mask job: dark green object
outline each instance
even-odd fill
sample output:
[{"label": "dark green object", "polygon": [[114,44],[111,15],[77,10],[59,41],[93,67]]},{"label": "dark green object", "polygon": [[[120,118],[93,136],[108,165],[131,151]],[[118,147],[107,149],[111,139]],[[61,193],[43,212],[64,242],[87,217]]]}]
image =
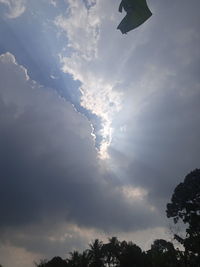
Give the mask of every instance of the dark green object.
[{"label": "dark green object", "polygon": [[149,8],[148,7],[146,0],[122,0],[119,7],[119,12],[123,12],[122,11],[123,8],[127,13],[127,14],[118,26],[117,29],[119,29],[122,33],[123,34],[128,32],[136,28],[142,24],[148,19],[150,18],[152,14]]}]

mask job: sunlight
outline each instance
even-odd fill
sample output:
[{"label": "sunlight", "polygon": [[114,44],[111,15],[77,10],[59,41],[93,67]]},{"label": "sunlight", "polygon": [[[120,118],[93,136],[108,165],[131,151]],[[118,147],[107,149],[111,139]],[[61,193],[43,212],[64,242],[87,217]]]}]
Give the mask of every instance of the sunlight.
[{"label": "sunlight", "polygon": [[137,187],[133,187],[129,185],[130,186],[123,186],[122,188],[122,192],[126,198],[127,199],[130,201],[137,200],[142,200],[146,197],[148,193],[147,190],[146,190],[142,188]]},{"label": "sunlight", "polygon": [[93,133],[97,136],[95,137],[100,136],[101,140],[98,153],[99,158],[103,160],[109,158],[108,149],[111,144],[113,134],[114,130],[112,126],[113,121],[113,117],[121,110],[122,93],[114,91],[114,86],[110,85],[106,81],[99,79],[92,75],[88,75],[88,79],[84,80],[84,83],[80,89],[82,94],[81,101],[81,105],[85,108],[89,110],[94,114],[99,117],[102,121],[101,126],[101,130]]},{"label": "sunlight", "polygon": [[103,123],[103,127],[100,132],[100,134],[102,137],[102,139],[99,150],[99,158],[103,160],[105,159],[109,159],[108,148],[110,146],[112,139],[112,132],[113,130],[111,126],[111,121],[105,121],[107,122]]}]

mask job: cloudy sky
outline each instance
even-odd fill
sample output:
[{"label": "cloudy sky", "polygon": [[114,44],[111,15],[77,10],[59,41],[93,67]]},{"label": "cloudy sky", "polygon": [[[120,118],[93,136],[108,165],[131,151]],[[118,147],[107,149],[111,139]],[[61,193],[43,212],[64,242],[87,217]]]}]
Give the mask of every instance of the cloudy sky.
[{"label": "cloudy sky", "polygon": [[86,248],[88,243],[96,238],[104,240],[111,236],[133,241],[144,249],[148,249],[155,238],[169,238],[169,222],[165,214],[165,207],[171,196],[176,185],[181,182],[186,174],[200,165],[200,65],[199,0],[179,0],[171,1],[147,0],[153,16],[141,26],[125,35],[116,29],[124,14],[117,12],[120,1],[112,0],[0,0],[0,218],[0,263],[7,267],[32,267],[34,261],[59,255],[65,258],[68,252],[77,249],[81,250]]}]

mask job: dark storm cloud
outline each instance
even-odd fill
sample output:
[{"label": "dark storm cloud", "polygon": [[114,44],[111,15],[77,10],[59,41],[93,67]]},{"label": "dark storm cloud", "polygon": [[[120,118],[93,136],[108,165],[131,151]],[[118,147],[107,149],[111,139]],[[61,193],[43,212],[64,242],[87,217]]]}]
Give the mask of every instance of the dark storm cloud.
[{"label": "dark storm cloud", "polygon": [[[199,76],[199,0],[194,0],[192,4],[185,0],[180,0],[170,3],[157,0],[148,1],[153,14],[151,20],[126,36],[121,36],[115,28],[117,24],[115,16],[117,9],[116,1],[98,1],[101,5],[95,14],[95,21],[100,18],[101,28],[98,44],[98,61],[85,61],[79,70],[82,77],[86,77],[88,69],[94,76],[92,80],[97,81],[99,76],[112,85],[119,81],[115,89],[123,93],[122,108],[113,119],[113,132],[112,147],[109,151],[114,174],[110,172],[97,160],[95,146],[91,134],[90,124],[86,118],[74,110],[71,104],[59,98],[49,90],[27,79],[24,68],[19,67],[11,55],[1,56],[0,69],[0,205],[1,218],[0,223],[1,242],[8,241],[15,247],[22,247],[29,251],[39,252],[52,256],[65,253],[65,248],[71,250],[81,248],[97,236],[98,231],[120,236],[120,232],[126,232],[144,229],[152,234],[151,241],[155,237],[154,226],[165,226],[166,219],[165,208],[174,188],[188,172],[199,166],[200,150],[199,142],[200,130],[199,101],[200,97]],[[128,189],[135,188],[145,192],[144,199],[127,199],[128,194],[122,194],[124,185]],[[75,28],[71,31],[75,39],[81,35],[75,16]],[[86,49],[89,38],[83,39],[81,49]],[[41,77],[46,77],[45,68],[39,72]],[[92,229],[95,231],[90,235],[84,233]],[[32,32],[24,20],[22,24],[28,27],[27,31]],[[32,54],[31,46],[25,43]],[[80,57],[74,61],[80,63]],[[139,240],[145,234],[140,233]],[[42,47],[46,48],[45,41]],[[47,13],[45,8],[43,14]]]},{"label": "dark storm cloud", "polygon": [[[198,140],[200,135],[200,127],[199,123],[200,119],[199,110],[199,106],[200,92],[189,87],[187,91],[181,93],[174,88],[166,93],[152,97],[151,103],[144,108],[137,120],[134,130],[132,129],[129,136],[136,136],[137,142],[143,144],[143,148],[138,150],[141,162],[132,165],[132,171],[137,173],[137,169],[140,169],[145,174],[149,174],[140,176],[140,183],[147,187],[152,187],[152,189],[157,190],[156,194],[164,194],[164,190],[169,195],[169,188],[173,187],[181,177],[174,178],[177,174],[177,170],[183,174],[193,168],[197,167],[199,163],[200,147]],[[130,142],[134,142],[134,137],[129,139]]]},{"label": "dark storm cloud", "polygon": [[14,228],[38,223],[44,219],[62,221],[67,221],[81,226],[94,227],[106,230],[120,229],[125,230],[145,228],[155,223],[153,213],[145,203],[137,201],[131,203],[127,201],[119,189],[120,185],[115,182],[113,175],[105,171],[98,166],[94,144],[91,134],[91,128],[87,120],[73,109],[70,104],[60,99],[56,95],[32,82],[26,77],[24,68],[18,66],[11,54],[1,55],[1,89],[0,142],[1,152],[0,159],[1,177],[0,208],[1,218],[0,225],[2,229],[9,227]]},{"label": "dark storm cloud", "polygon": [[[121,144],[121,153],[128,154],[127,167],[124,174],[130,183],[136,186],[140,186],[147,189],[149,193],[148,197],[151,203],[161,209],[164,216],[166,204],[171,196],[176,185],[182,181],[187,173],[194,169],[199,167],[200,149],[199,137],[200,135],[200,115],[199,108],[200,90],[197,77],[193,80],[193,75],[177,76],[175,80],[170,74],[168,79],[164,79],[159,89],[149,95],[145,102],[139,109],[137,115],[128,119],[127,124],[127,128],[124,140]],[[129,112],[130,115],[131,106]]]},{"label": "dark storm cloud", "polygon": [[[153,12],[153,16],[149,22],[149,27],[148,32],[142,32],[143,40],[140,44],[133,44],[134,48],[127,59],[124,63],[124,68],[127,72],[123,72],[124,78],[124,108],[122,112],[118,114],[116,120],[119,125],[125,125],[126,129],[124,133],[114,138],[112,155],[118,159],[119,169],[122,162],[126,167],[123,175],[130,183],[147,189],[149,193],[148,197],[151,202],[162,210],[162,213],[165,217],[165,207],[176,185],[183,180],[185,175],[193,169],[199,167],[200,149],[199,141],[200,131],[200,110],[199,106],[200,92],[200,78],[199,68],[200,56],[199,47],[200,41],[199,28],[200,24],[198,11],[200,7],[200,2],[196,0],[188,4],[188,1],[178,1],[171,3],[156,1],[149,1],[149,5]],[[140,38],[138,30],[134,36],[138,35]]]}]

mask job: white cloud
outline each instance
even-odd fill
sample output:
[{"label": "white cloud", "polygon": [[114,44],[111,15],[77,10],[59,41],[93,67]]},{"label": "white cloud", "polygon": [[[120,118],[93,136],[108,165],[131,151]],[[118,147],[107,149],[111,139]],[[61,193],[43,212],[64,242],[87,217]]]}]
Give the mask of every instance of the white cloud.
[{"label": "white cloud", "polygon": [[67,33],[68,41],[68,47],[71,47],[77,54],[81,59],[90,60],[97,57],[97,46],[99,35],[99,30],[100,22],[99,17],[97,17],[94,11],[94,7],[92,7],[88,10],[85,5],[83,1],[75,0],[68,0],[68,8],[66,12],[66,16],[59,15],[56,19],[54,23]]},{"label": "white cloud", "polygon": [[141,188],[133,187],[129,185],[130,186],[126,185],[128,186],[122,186],[122,188],[119,188],[123,191],[122,192],[129,202],[130,201],[144,200],[146,196],[148,193],[148,191],[143,189],[144,188]]},{"label": "white cloud", "polygon": [[6,16],[11,19],[14,19],[20,16],[25,12],[26,8],[26,0],[0,0],[0,4],[2,4],[6,5],[8,9],[8,13],[6,13]]},{"label": "white cloud", "polygon": [[59,16],[55,21],[56,25],[66,33],[69,40],[68,47],[72,47],[72,54],[66,57],[62,55],[60,55],[63,66],[63,71],[72,75],[75,80],[79,80],[82,84],[80,88],[81,92],[82,92],[81,105],[102,119],[102,129],[100,133],[102,140],[100,147],[100,156],[104,158],[108,157],[107,149],[111,142],[112,138],[112,116],[121,109],[121,99],[122,93],[114,90],[114,87],[118,85],[118,81],[108,81],[103,73],[99,72],[98,67],[102,68],[102,60],[103,60],[101,52],[98,47],[100,41],[102,24],[105,17],[102,12],[103,6],[107,7],[107,4],[97,1],[91,4],[89,10],[82,1],[77,0],[75,1],[68,1],[69,6],[65,16]]},{"label": "white cloud", "polygon": [[55,8],[57,5],[57,4],[56,0],[51,0],[50,2]]}]

